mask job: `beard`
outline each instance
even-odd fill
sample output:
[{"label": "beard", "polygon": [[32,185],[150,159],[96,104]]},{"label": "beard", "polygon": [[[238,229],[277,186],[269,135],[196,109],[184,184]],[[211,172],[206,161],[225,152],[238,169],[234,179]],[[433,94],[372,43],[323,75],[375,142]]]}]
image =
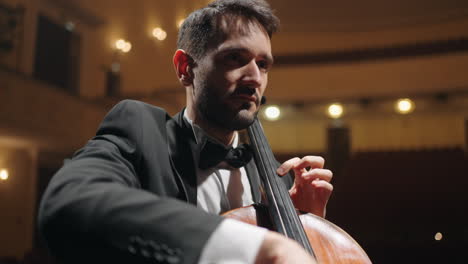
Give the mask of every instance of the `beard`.
[{"label": "beard", "polygon": [[[221,96],[216,93],[217,89],[212,85],[205,83],[196,88],[200,89],[197,100],[196,109],[203,118],[211,124],[217,127],[233,131],[236,130],[241,130],[248,127],[253,123],[258,112],[258,109],[256,111],[252,112],[251,108],[253,107],[251,101],[238,104],[226,103],[225,100],[229,100],[231,96],[242,93],[251,95],[255,93],[255,89],[243,88],[236,89],[237,93]],[[258,95],[255,104],[257,108],[258,108],[259,104]]]}]

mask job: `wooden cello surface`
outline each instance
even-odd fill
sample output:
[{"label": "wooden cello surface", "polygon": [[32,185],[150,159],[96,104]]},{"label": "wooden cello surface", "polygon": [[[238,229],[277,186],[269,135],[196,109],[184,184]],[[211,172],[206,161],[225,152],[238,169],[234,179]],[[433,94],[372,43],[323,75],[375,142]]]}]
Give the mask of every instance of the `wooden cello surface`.
[{"label": "wooden cello surface", "polygon": [[[309,213],[298,215],[301,221],[315,255],[315,257],[318,263],[347,263],[351,264],[358,263],[372,263],[365,252],[353,238],[340,228],[332,223],[322,218]],[[269,218],[267,209],[259,205],[251,205],[226,212],[223,216],[229,218],[233,219],[254,225],[265,227],[271,230],[275,230]]]},{"label": "wooden cello surface", "polygon": [[354,239],[341,229],[332,223],[322,218],[309,213],[303,214],[299,214],[295,208],[290,198],[289,193],[285,186],[276,173],[277,165],[275,158],[267,141],[260,123],[257,118],[252,125],[248,128],[250,143],[253,149],[256,164],[260,177],[264,192],[265,204],[257,204],[241,208],[226,212],[223,216],[255,225],[264,227],[278,232],[296,241],[301,245],[316,259],[318,263],[372,263],[365,252]]}]

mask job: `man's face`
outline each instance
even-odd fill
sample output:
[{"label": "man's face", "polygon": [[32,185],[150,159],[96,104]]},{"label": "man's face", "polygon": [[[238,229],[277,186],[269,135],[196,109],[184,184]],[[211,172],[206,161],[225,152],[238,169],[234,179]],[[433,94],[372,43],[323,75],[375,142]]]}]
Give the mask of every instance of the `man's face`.
[{"label": "man's face", "polygon": [[196,113],[211,125],[225,129],[232,130],[244,129],[252,123],[259,109],[261,98],[265,90],[268,79],[268,71],[273,63],[270,39],[268,35],[260,25],[253,23],[249,23],[250,29],[242,33],[234,32],[229,35],[226,40],[207,52],[203,58],[197,61],[194,70],[193,106]]}]

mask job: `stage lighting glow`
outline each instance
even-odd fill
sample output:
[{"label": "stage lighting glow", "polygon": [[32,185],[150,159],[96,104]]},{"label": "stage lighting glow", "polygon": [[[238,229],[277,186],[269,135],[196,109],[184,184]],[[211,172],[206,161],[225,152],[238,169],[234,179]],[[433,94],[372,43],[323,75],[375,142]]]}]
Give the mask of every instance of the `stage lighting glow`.
[{"label": "stage lighting glow", "polygon": [[131,43],[123,39],[120,39],[116,41],[115,44],[116,49],[117,49],[125,53],[129,52],[130,51],[132,47]]},{"label": "stage lighting glow", "polygon": [[121,50],[122,50],[122,52],[126,53],[130,51],[132,47],[132,46],[130,42],[125,42]]},{"label": "stage lighting glow", "polygon": [[410,113],[414,110],[415,106],[414,102],[411,99],[407,98],[403,98],[396,101],[395,107],[396,111],[401,114],[406,114]]},{"label": "stage lighting glow", "polygon": [[5,169],[1,169],[0,172],[0,180],[7,180],[9,176],[8,174],[8,170]]},{"label": "stage lighting glow", "polygon": [[161,41],[165,39],[166,39],[167,35],[167,33],[162,29],[158,27],[156,28],[154,28],[152,32],[153,36],[157,39]]},{"label": "stage lighting glow", "polygon": [[277,120],[280,116],[281,115],[281,111],[279,107],[274,105],[267,107],[264,112],[265,113],[265,117],[269,120]]},{"label": "stage lighting glow", "polygon": [[122,50],[124,48],[126,41],[122,39],[120,39],[115,42],[115,47],[120,50]]},{"label": "stage lighting glow", "polygon": [[334,103],[330,105],[329,105],[328,109],[328,113],[329,117],[336,119],[341,117],[343,114],[344,110],[342,105],[338,103]]}]

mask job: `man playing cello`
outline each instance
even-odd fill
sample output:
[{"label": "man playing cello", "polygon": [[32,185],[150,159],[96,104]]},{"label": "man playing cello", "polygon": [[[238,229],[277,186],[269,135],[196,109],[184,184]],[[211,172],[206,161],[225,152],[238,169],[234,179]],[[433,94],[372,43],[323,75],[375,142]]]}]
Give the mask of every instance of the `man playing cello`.
[{"label": "man playing cello", "polygon": [[[219,213],[256,202],[260,197],[258,186],[250,179],[252,159],[241,158],[242,162],[208,157],[214,153],[228,153],[230,149],[240,146],[238,132],[252,123],[259,109],[262,96],[266,89],[269,71],[273,63],[270,39],[280,23],[264,0],[218,0],[190,14],[181,27],[173,61],[178,79],[186,91],[186,108],[172,118],[163,109],[136,101],[126,100],[118,104],[106,115],[95,136],[64,165],[51,180],[41,203],[39,215],[39,226],[53,254],[68,263],[314,263],[313,258],[294,241],[268,230],[221,217]],[[324,169],[324,159],[316,156],[289,159],[276,170],[280,177],[290,172],[294,173],[294,183],[284,176],[284,181],[290,188],[290,195],[297,209],[324,217],[326,205],[332,191],[331,171]]]}]

